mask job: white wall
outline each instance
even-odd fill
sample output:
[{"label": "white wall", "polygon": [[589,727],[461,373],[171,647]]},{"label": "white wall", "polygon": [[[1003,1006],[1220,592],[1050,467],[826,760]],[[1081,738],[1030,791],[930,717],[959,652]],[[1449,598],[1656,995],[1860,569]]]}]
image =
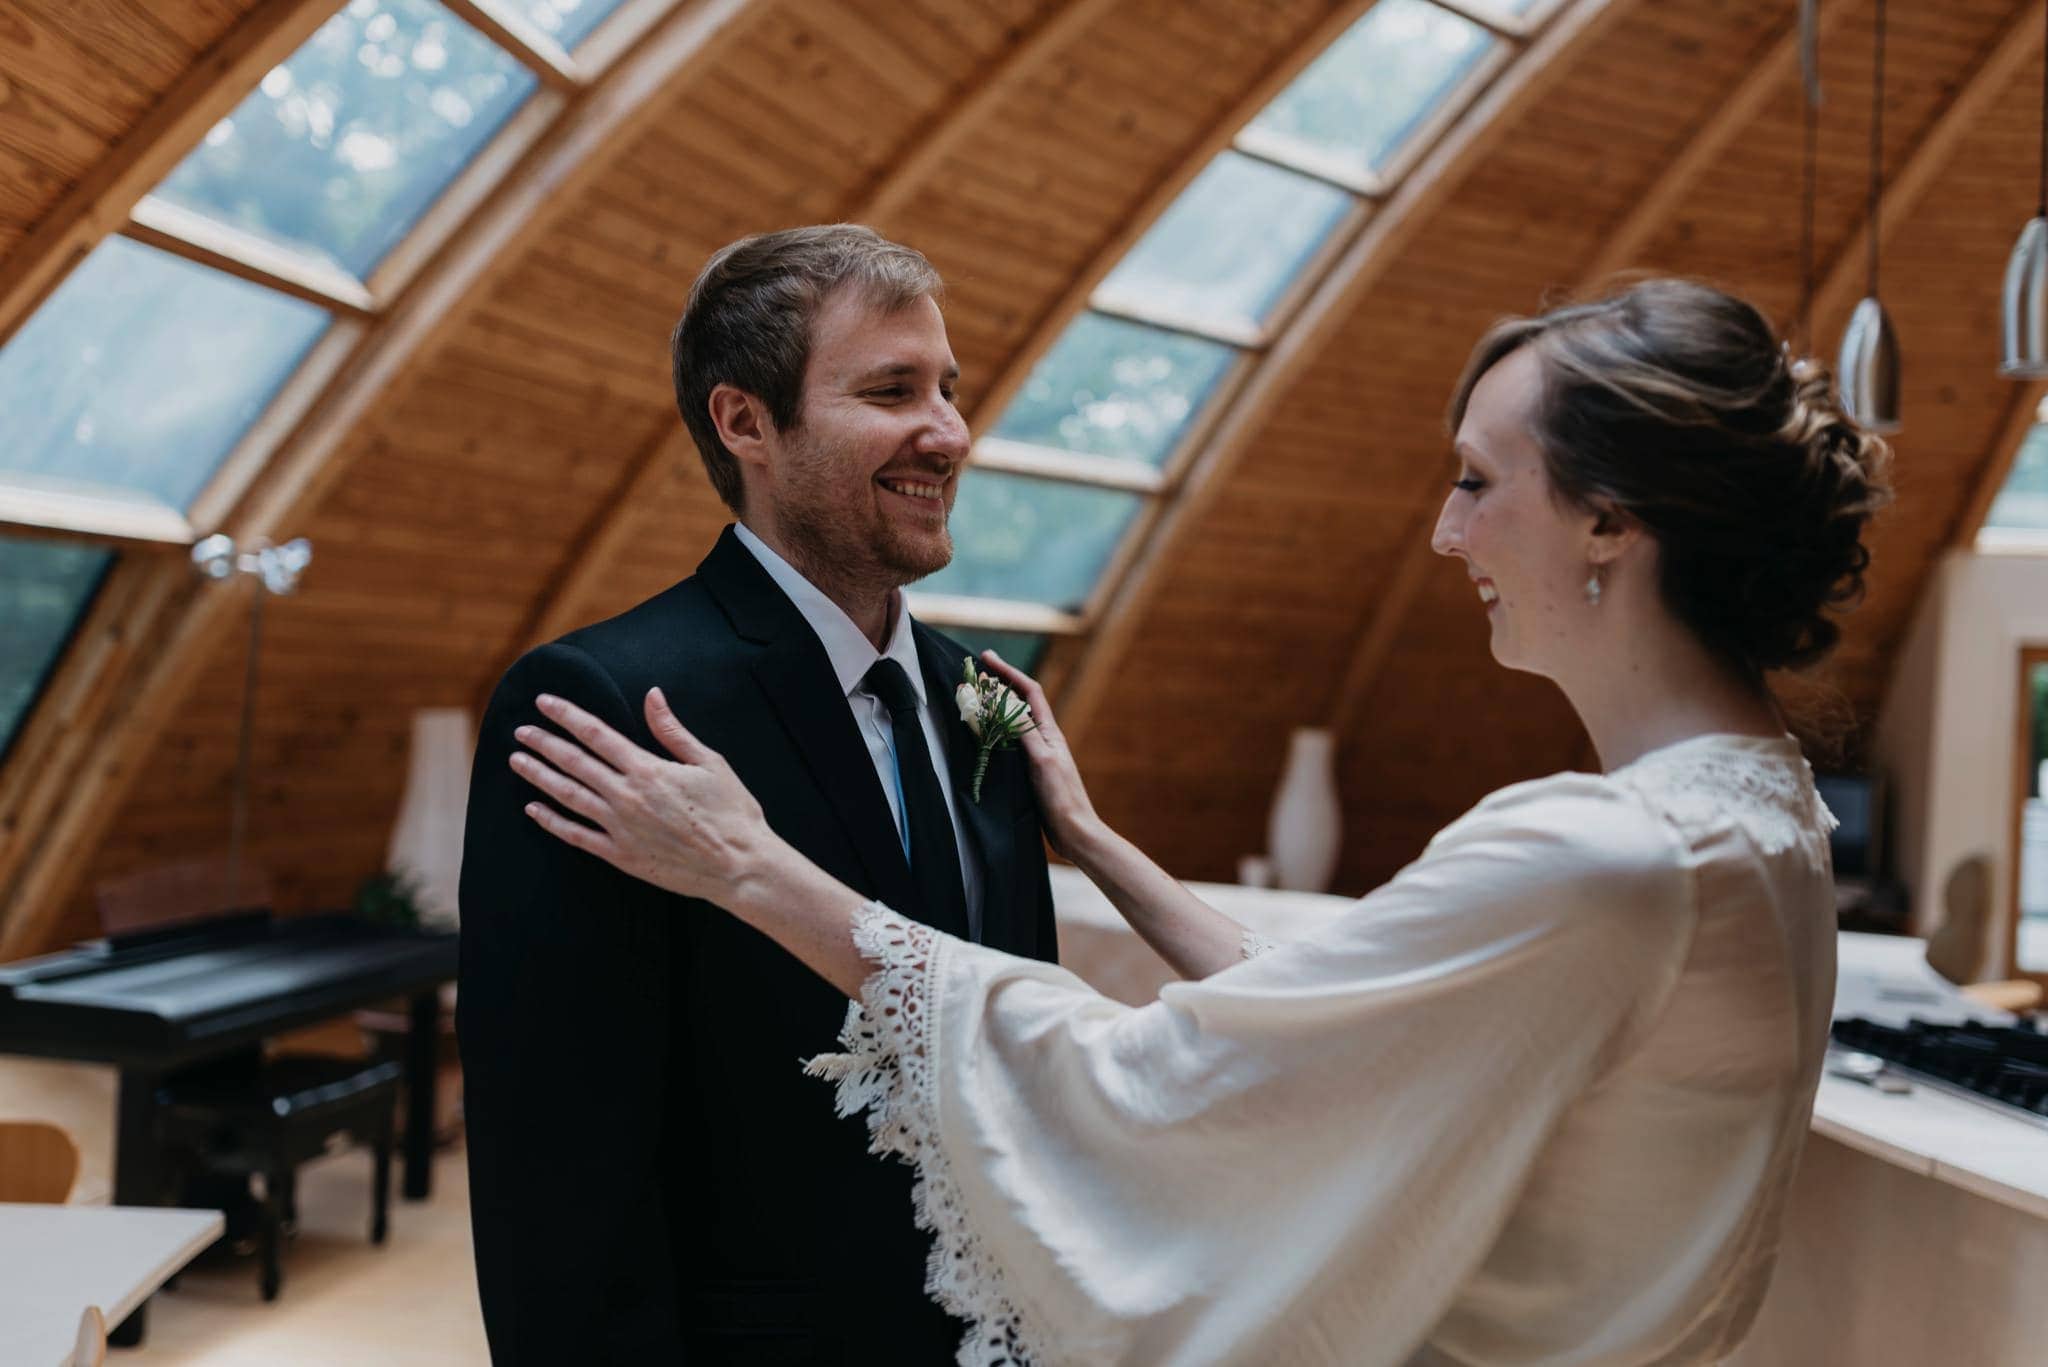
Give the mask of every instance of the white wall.
[{"label": "white wall", "polygon": [[1895,866],[1913,892],[1913,929],[1924,935],[1940,924],[1942,883],[1960,860],[1980,851],[1993,855],[1995,920],[1983,976],[1994,978],[2006,975],[2014,861],[2011,812],[2018,652],[2024,644],[2048,645],[2048,554],[1951,552],[1932,576],[1901,650],[1876,735],[1875,758],[1892,782]]}]

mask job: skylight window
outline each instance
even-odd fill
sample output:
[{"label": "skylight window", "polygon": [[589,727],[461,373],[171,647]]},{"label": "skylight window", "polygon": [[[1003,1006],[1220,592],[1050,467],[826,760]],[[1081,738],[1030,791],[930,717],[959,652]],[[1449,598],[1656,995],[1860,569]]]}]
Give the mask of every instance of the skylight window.
[{"label": "skylight window", "polygon": [[1043,657],[1049,639],[1041,634],[961,626],[940,626],[940,630],[965,646],[975,659],[977,669],[987,671],[986,663],[979,658],[983,649],[994,649],[1004,661],[1028,673],[1034,673]]},{"label": "skylight window", "polygon": [[1348,193],[1324,182],[1232,152],[1222,153],[1197,177],[1101,286],[1096,300],[1106,305],[1111,301],[1231,332],[1260,333],[1285,289],[1357,201]]},{"label": "skylight window", "polygon": [[1370,175],[1385,168],[1450,91],[1498,42],[1479,25],[1423,0],[1380,0],[1252,121],[1249,127],[1283,143],[1291,142],[1359,174]]},{"label": "skylight window", "polygon": [[4,756],[28,710],[94,594],[114,556],[93,546],[0,537],[0,640],[7,644],[0,652],[0,756]]},{"label": "skylight window", "polygon": [[173,203],[336,265],[362,279],[376,266],[535,87],[535,78],[515,60],[431,0],[350,0],[206,137],[154,193]]},{"label": "skylight window", "polygon": [[1134,459],[1159,465],[1171,454],[1198,408],[1238,354],[1230,346],[1096,314],[1083,314],[1035,368],[992,432],[998,437],[1083,453]]},{"label": "skylight window", "polygon": [[2007,480],[1988,511],[1979,539],[1985,545],[2017,541],[2037,544],[2048,540],[2048,424],[2034,426],[2025,437]]},{"label": "skylight window", "polygon": [[0,446],[0,480],[15,472],[86,491],[96,487],[143,493],[183,512],[330,322],[329,315],[314,306],[118,237],[102,242],[0,351],[0,412],[8,416]]},{"label": "skylight window", "polygon": [[[1176,458],[1242,358],[1266,347],[1300,298],[1300,282],[1404,175],[1422,134],[1478,83],[1489,56],[1522,46],[1430,0],[1379,0],[1264,109],[1191,182],[1093,292],[1089,305],[1046,352],[988,432],[984,466],[964,481],[953,518],[956,563],[918,587],[929,592],[1026,600],[1078,612],[1097,596],[1095,582],[1147,500],[1171,496],[1184,472]],[[1504,28],[1552,0],[1495,0],[1486,6]],[[1153,466],[1157,482],[1132,481],[1132,467],[1077,465],[1072,456],[1108,458]]]},{"label": "skylight window", "polygon": [[1038,602],[1066,610],[1080,609],[1143,499],[1128,492],[980,469],[961,481],[950,522],[956,553],[950,566],[914,586],[923,592]]}]

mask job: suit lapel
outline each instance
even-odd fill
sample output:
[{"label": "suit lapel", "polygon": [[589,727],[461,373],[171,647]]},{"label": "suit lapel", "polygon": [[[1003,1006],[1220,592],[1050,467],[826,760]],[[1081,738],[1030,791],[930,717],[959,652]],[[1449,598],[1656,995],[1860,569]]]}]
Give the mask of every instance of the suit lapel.
[{"label": "suit lapel", "polygon": [[979,803],[973,797],[973,771],[979,743],[950,702],[961,680],[962,660],[927,627],[912,621],[928,697],[940,706],[950,779],[970,838],[975,843],[982,867],[981,942],[1002,947],[1019,942],[1012,922],[1016,855],[1012,833],[1016,812],[1014,786],[1001,771],[1006,763],[1024,762],[1022,755],[1004,752],[992,757]]},{"label": "suit lapel", "polygon": [[750,662],[751,672],[844,830],[870,881],[871,895],[897,908],[917,906],[915,889],[881,785],[823,646],[795,607],[729,527],[697,571],[701,580],[724,610],[738,635],[762,647]]}]

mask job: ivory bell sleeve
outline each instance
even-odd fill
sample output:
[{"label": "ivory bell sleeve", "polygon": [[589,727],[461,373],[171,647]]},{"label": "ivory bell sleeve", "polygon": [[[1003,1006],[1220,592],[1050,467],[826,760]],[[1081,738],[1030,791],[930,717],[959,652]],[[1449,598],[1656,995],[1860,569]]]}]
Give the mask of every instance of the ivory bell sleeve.
[{"label": "ivory bell sleeve", "polygon": [[858,920],[857,945],[875,966],[835,1054],[813,1059],[809,1071],[836,1081],[840,1113],[866,1112],[874,1149],[917,1166],[916,1219],[936,1236],[928,1290],[970,1325],[960,1363],[1402,1362],[1427,1336],[1505,1222],[1558,1117],[1646,1030],[1681,970],[1697,910],[1682,842],[1636,799],[1596,776],[1567,775],[1502,791],[1439,834],[1422,857],[1308,941],[1275,946],[1206,979],[1171,984],[1142,1009],[1104,999],[1070,972],[959,941],[871,903]]}]

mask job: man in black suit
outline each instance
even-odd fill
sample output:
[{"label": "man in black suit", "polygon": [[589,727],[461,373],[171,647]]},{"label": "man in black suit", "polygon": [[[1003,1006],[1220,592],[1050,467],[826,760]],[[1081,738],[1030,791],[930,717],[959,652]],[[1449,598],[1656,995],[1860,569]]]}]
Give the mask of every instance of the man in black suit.
[{"label": "man in black suit", "polygon": [[737,517],[692,577],[622,615],[531,651],[501,681],[483,722],[471,789],[462,883],[461,1037],[478,1285],[497,1363],[923,1364],[950,1361],[963,1331],[923,1294],[929,1238],[913,1229],[909,1168],[869,1158],[863,1121],[834,1117],[829,1091],[800,1074],[800,1059],[831,1048],[848,1003],[769,941],[711,905],[670,896],[550,837],[523,813],[535,792],[507,767],[517,727],[544,725],[533,700],[544,691],[571,699],[653,750],[642,700],[658,684],[685,725],[728,758],[780,834],[839,879],[905,913],[1017,954],[1054,958],[1054,922],[1037,810],[1021,753],[998,755],[977,802],[969,794],[974,742],[951,703],[965,649],[908,617],[900,589],[951,559],[946,521],[970,439],[952,401],[957,372],[936,302],[939,279],[922,256],[861,228],[836,224],[748,238],[719,252],[700,275],[672,341],[679,404],[716,489]]}]

